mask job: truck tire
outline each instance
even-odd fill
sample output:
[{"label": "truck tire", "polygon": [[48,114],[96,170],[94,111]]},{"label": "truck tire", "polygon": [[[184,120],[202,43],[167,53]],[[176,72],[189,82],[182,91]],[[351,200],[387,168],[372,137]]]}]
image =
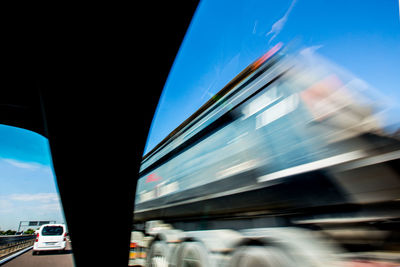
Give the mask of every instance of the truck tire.
[{"label": "truck tire", "polygon": [[204,245],[200,242],[186,242],[181,245],[178,252],[176,261],[177,263],[176,267],[182,267],[186,266],[195,267],[213,267],[212,263],[207,250]]},{"label": "truck tire", "polygon": [[243,267],[247,266],[258,267],[294,267],[293,262],[279,249],[273,247],[253,246],[241,246],[234,252],[229,262],[228,266],[233,267]]},{"label": "truck tire", "polygon": [[168,262],[170,251],[170,250],[167,244],[163,241],[156,241],[152,243],[152,244],[147,255],[146,264],[146,266],[151,267],[168,267]]}]

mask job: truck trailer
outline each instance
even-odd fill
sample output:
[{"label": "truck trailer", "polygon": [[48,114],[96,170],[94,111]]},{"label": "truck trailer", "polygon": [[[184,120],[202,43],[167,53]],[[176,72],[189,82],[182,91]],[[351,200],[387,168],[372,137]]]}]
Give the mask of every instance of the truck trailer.
[{"label": "truck trailer", "polygon": [[364,81],[326,59],[306,49],[291,53],[279,43],[247,67],[199,109],[143,157],[137,187],[131,248],[130,265],[150,266],[342,266],[344,252],[355,252],[379,248],[398,250],[400,183],[399,171],[400,143],[398,137],[385,131],[379,116],[385,105],[384,97]]}]

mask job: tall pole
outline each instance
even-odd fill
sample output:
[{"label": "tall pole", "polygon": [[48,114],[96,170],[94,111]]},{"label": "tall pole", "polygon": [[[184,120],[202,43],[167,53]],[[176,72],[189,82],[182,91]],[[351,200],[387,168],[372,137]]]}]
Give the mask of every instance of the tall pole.
[{"label": "tall pole", "polygon": [[18,231],[16,232],[20,232],[20,229],[22,221],[21,220],[19,224]]}]

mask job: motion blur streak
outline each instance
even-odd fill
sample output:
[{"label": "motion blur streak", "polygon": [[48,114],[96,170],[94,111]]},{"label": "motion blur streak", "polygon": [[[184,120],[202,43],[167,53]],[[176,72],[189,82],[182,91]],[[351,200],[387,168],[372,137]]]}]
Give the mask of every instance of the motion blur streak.
[{"label": "motion blur streak", "polygon": [[261,57],[254,63],[253,64],[253,69],[257,69],[263,63],[267,60],[278,51],[282,48],[283,44],[281,43],[279,43],[276,45],[270,50]]},{"label": "motion blur streak", "polygon": [[214,97],[174,131],[142,160],[135,207],[135,229],[148,235],[143,247],[147,250],[147,264],[161,262],[177,266],[184,262],[197,262],[198,266],[282,266],[389,266],[400,259],[400,183],[399,168],[400,146],[399,137],[387,133],[378,114],[385,109],[384,100],[364,81],[314,52],[290,52],[279,44],[239,74]]}]

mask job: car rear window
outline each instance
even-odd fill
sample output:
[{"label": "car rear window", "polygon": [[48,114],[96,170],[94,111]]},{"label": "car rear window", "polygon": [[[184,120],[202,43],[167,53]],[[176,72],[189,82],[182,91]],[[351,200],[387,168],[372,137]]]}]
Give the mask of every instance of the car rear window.
[{"label": "car rear window", "polygon": [[51,236],[62,235],[63,233],[63,227],[61,226],[47,226],[43,228],[42,233],[43,236]]}]

